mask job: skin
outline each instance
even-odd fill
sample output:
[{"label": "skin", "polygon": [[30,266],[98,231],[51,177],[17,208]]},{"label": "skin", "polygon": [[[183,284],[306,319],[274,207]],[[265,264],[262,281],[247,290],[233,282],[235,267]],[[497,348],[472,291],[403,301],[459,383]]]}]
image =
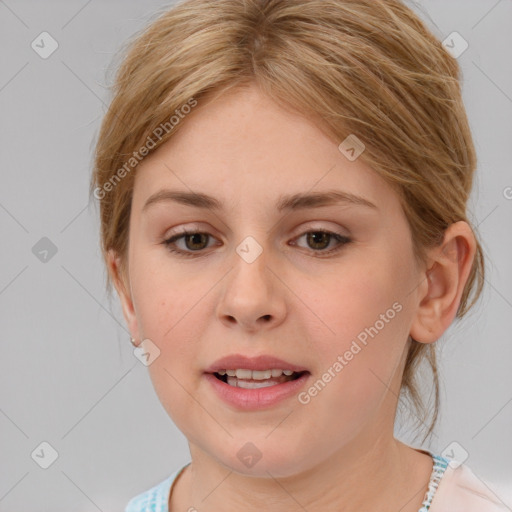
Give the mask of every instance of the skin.
[{"label": "skin", "polygon": [[[203,101],[189,114],[174,137],[141,162],[136,175],[130,221],[127,276],[120,274],[120,255],[110,252],[109,266],[132,336],[137,340],[149,339],[160,349],[160,356],[148,367],[157,395],[171,418],[188,439],[192,462],[176,482],[169,501],[169,510],[233,511],[313,510],[360,511],[395,510],[416,512],[420,508],[432,469],[431,457],[393,438],[393,427],[409,335],[424,343],[434,343],[453,321],[475,253],[475,240],[469,225],[460,221],[448,227],[443,244],[429,251],[426,265],[419,264],[413,256],[411,233],[396,192],[360,158],[350,162],[338,149],[338,143],[311,120],[279,107],[252,85]],[[361,331],[372,325],[397,301],[403,308],[307,405],[299,403],[296,396],[264,410],[243,412],[223,403],[203,377],[204,369],[220,357],[237,352],[249,355],[270,354],[310,369],[308,389],[343,354]],[[279,195],[327,190],[350,192],[375,204],[376,208],[343,203],[279,214],[274,207]],[[206,193],[221,201],[225,210],[216,212],[167,201],[153,204],[143,212],[145,200],[162,188]],[[171,253],[163,242],[182,228],[194,229],[211,237],[177,240],[175,248],[192,253],[192,258]],[[263,251],[250,265],[235,250],[246,236],[253,236]],[[236,453],[250,440],[263,456],[251,469],[239,460]],[[335,239],[308,239],[307,233],[321,229],[349,236],[352,241],[341,246]]]}]

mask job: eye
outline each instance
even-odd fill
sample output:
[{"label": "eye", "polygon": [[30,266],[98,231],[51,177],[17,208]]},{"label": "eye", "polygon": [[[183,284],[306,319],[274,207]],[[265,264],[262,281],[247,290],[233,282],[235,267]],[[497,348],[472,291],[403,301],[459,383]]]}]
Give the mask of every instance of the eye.
[{"label": "eye", "polygon": [[210,234],[198,231],[190,231],[184,230],[184,231],[165,240],[163,243],[171,252],[185,255],[186,256],[193,256],[186,250],[173,248],[178,240],[184,239],[185,243],[185,249],[188,249],[192,252],[197,252],[205,248],[204,243],[211,236]]},{"label": "eye", "polygon": [[[345,245],[352,241],[350,238],[342,234],[324,230],[312,230],[300,235],[297,239],[305,237],[309,247],[314,248],[316,253],[320,253],[318,256],[322,257],[324,255],[339,251]],[[333,239],[337,242],[334,248],[329,250],[322,250],[330,245],[330,243]]]},{"label": "eye", "polygon": [[[205,232],[184,230],[182,232],[167,239],[162,242],[170,252],[189,257],[194,257],[194,252],[198,253],[207,247],[207,243],[211,235]],[[321,253],[322,256],[328,254],[339,251],[345,245],[352,241],[350,238],[342,234],[324,230],[311,230],[300,235],[297,239],[305,237],[308,243],[315,253]],[[333,239],[337,242],[336,246],[332,249],[326,251],[325,248],[329,247],[330,243]],[[177,242],[182,240],[186,243],[184,248],[177,248]]]}]

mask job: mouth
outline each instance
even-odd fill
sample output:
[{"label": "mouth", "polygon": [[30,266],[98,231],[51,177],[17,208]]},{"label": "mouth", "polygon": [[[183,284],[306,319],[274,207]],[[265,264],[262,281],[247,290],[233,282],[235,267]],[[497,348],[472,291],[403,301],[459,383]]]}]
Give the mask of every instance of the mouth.
[{"label": "mouth", "polygon": [[224,403],[239,411],[253,411],[267,409],[278,405],[284,401],[290,399],[309,383],[311,372],[305,367],[270,355],[262,354],[251,357],[241,354],[232,354],[219,359],[204,370],[204,377],[210,388]]},{"label": "mouth", "polygon": [[227,370],[220,370],[212,373],[217,379],[233,387],[248,389],[255,389],[274,386],[299,379],[304,375],[310,373],[307,371],[300,371],[298,372],[290,370],[272,369],[265,370],[233,369]]}]

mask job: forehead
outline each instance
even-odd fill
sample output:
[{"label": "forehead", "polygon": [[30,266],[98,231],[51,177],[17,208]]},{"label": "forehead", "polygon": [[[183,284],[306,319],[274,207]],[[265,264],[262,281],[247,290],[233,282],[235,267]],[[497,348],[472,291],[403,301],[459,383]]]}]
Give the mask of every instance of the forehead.
[{"label": "forehead", "polygon": [[271,201],[277,206],[285,194],[331,190],[337,190],[364,198],[376,205],[385,193],[393,193],[385,181],[360,158],[350,162],[338,149],[338,143],[309,118],[281,107],[253,86],[216,94],[199,103],[191,113],[186,116],[176,134],[140,163],[136,173],[134,203],[141,209],[146,200],[163,188],[201,193],[218,198],[220,202],[266,204]]}]

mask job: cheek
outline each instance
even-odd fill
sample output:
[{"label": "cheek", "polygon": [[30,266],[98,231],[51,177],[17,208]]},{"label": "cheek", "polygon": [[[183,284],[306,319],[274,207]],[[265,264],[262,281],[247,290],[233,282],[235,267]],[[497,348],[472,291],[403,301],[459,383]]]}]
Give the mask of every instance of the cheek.
[{"label": "cheek", "polygon": [[197,392],[191,384],[192,376],[198,367],[198,355],[201,351],[199,342],[205,329],[204,323],[214,313],[205,311],[208,301],[203,297],[210,286],[203,280],[206,290],[201,286],[194,286],[193,282],[188,283],[180,277],[171,276],[169,272],[160,271],[140,273],[139,278],[133,278],[133,295],[137,298],[136,311],[142,337],[149,339],[157,348],[158,356],[147,368],[155,391],[160,402],[178,428],[192,440],[195,432],[190,432],[190,413],[197,410]]},{"label": "cheek", "polygon": [[[377,322],[380,331],[393,330],[388,328],[393,324],[402,323],[404,315],[396,314],[398,309],[405,309],[403,304],[407,296],[408,270],[403,267],[399,268],[392,264],[391,259],[386,260],[382,256],[365,262],[361,259],[353,264],[346,265],[324,279],[311,281],[301,287],[301,300],[311,311],[306,317],[311,325],[318,324],[321,331],[317,331],[320,338],[315,341],[328,347],[343,348],[346,343]],[[391,321],[385,323],[385,328],[380,324],[391,317]],[[384,314],[384,320],[380,319]]]},{"label": "cheek", "polygon": [[303,302],[315,304],[317,315],[323,321],[319,323],[316,316],[309,314],[310,326],[321,326],[318,330],[306,329],[311,335],[311,343],[317,355],[317,362],[323,365],[317,370],[322,382],[329,381],[325,392],[333,402],[349,411],[365,410],[370,411],[386,392],[385,383],[390,381],[401,360],[409,329],[411,310],[407,304],[411,271],[405,265],[395,263],[393,258],[380,255],[379,259],[365,261],[360,259],[350,267],[350,271],[339,272],[336,277],[325,281],[321,287],[316,282],[304,291]]},{"label": "cheek", "polygon": [[194,314],[196,304],[200,308],[201,299],[210,287],[208,276],[202,275],[200,280],[192,275],[192,271],[185,265],[173,265],[171,259],[163,247],[151,247],[134,251],[131,270],[134,305],[142,334],[146,337],[162,343],[167,339],[171,340],[179,330],[180,336],[187,336],[183,329],[191,325],[190,316]]},{"label": "cheek", "polygon": [[147,367],[157,394],[164,407],[175,420],[180,421],[173,416],[186,408],[193,406],[193,402],[186,392],[192,373],[197,370],[200,351],[199,341],[205,329],[204,323],[210,319],[213,312],[205,310],[209,303],[205,296],[211,285],[206,277],[202,278],[201,285],[180,272],[172,271],[161,261],[141,260],[145,263],[137,267],[135,259],[133,266],[132,288],[135,308],[140,334],[145,339],[149,339],[156,347],[157,358]]}]

